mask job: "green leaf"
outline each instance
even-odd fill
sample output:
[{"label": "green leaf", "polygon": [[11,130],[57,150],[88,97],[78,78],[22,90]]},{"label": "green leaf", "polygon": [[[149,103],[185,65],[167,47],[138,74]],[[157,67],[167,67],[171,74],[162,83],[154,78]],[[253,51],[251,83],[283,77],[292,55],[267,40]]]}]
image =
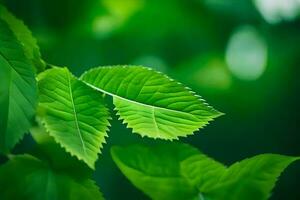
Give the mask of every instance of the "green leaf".
[{"label": "green leaf", "polygon": [[40,93],[39,100],[39,115],[47,130],[52,137],[63,147],[70,153],[86,163],[93,169],[102,145],[105,141],[109,124],[108,119],[110,118],[108,109],[105,106],[102,95],[75,78],[68,70],[67,68],[53,68],[42,73],[39,77],[39,89]]},{"label": "green leaf", "polygon": [[126,147],[114,147],[111,152],[114,161],[126,177],[138,188],[153,199],[183,199],[187,200],[191,199],[212,200],[265,200],[269,198],[271,191],[274,187],[277,179],[285,168],[294,161],[300,158],[273,154],[264,154],[253,157],[234,164],[228,168],[208,157],[191,146],[176,143],[172,144],[157,145],[152,147],[137,145]]},{"label": "green leaf", "polygon": [[174,143],[166,145],[158,145],[154,147],[149,147],[140,145],[136,145],[125,147],[112,147],[111,152],[113,159],[124,175],[131,181],[133,185],[141,190],[150,197],[157,200],[166,200],[197,199],[199,193],[196,187],[190,184],[186,178],[182,174],[180,168],[180,163],[190,157],[198,154],[197,150],[186,145],[181,145]]},{"label": "green leaf", "polygon": [[19,42],[9,28],[6,22],[0,19],[0,81],[1,79],[0,89],[0,151],[5,153],[9,152],[22,137],[26,131],[28,131],[31,125],[31,119],[34,117],[37,98],[37,90],[33,67],[28,59],[25,57],[23,49]]},{"label": "green leaf", "polygon": [[36,40],[32,35],[31,31],[28,28],[22,21],[18,19],[5,8],[4,6],[0,5],[0,18],[8,24],[10,29],[12,30],[16,37],[20,42],[22,45],[24,49],[25,55],[28,59],[32,61],[38,72],[43,71],[45,68],[45,63],[41,58],[41,56],[39,48]]},{"label": "green leaf", "polygon": [[152,138],[171,139],[178,139],[179,136],[186,136],[203,127],[208,124],[208,122],[221,115],[221,113],[208,106],[202,99],[187,88],[175,81],[160,73],[145,67],[135,66],[116,66],[114,67],[101,67],[93,69],[83,74],[81,79],[91,87],[113,97],[114,104],[121,118],[126,122],[128,127],[133,129],[133,132],[138,133],[143,136],[147,136]]},{"label": "green leaf", "polygon": [[11,199],[36,200],[86,200],[100,200],[104,199],[96,184],[91,179],[76,179],[61,172],[54,171],[45,163],[29,155],[22,155],[18,156],[14,156],[5,164],[0,167],[0,199],[6,200]]},{"label": "green leaf", "polygon": [[273,154],[261,154],[234,164],[228,168],[224,174],[220,177],[217,184],[208,191],[207,196],[212,199],[217,200],[254,200],[265,200],[269,199],[272,190],[275,186],[277,180],[280,175],[288,165],[300,158],[293,157]]}]

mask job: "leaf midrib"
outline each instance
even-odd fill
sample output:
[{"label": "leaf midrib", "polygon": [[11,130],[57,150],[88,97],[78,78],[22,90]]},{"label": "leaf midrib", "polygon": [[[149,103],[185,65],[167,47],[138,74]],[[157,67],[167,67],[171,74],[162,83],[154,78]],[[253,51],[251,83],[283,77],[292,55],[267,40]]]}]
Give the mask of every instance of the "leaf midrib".
[{"label": "leaf midrib", "polygon": [[84,80],[82,81],[90,87],[94,89],[109,95],[113,97],[115,97],[121,99],[125,101],[130,102],[134,104],[143,105],[141,106],[149,107],[153,109],[158,109],[167,111],[177,113],[183,114],[187,114],[195,117],[197,115],[192,114],[188,112],[178,111],[180,110],[174,110],[162,107],[155,106],[143,103],[136,101],[131,100],[120,96],[109,92],[93,85],[87,82],[84,81]]},{"label": "leaf midrib", "polygon": [[70,75],[67,71],[66,75],[67,73],[69,88],[69,92],[71,99],[72,106],[75,120],[75,124],[77,131],[78,134],[81,142],[84,154],[86,155],[86,149],[83,139],[81,131],[79,127],[78,119],[76,110],[73,98],[73,94]]},{"label": "leaf midrib", "polygon": [[156,135],[159,136],[160,136],[160,132],[159,129],[155,116],[155,110],[153,106],[152,108],[152,115],[153,121],[156,131]]}]

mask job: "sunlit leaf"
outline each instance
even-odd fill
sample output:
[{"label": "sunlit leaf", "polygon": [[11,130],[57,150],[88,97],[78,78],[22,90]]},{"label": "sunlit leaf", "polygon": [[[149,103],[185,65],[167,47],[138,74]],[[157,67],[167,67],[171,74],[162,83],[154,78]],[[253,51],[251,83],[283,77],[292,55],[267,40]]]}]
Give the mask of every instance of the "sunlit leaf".
[{"label": "sunlit leaf", "polygon": [[0,167],[0,199],[6,200],[10,199],[35,200],[101,200],[104,199],[99,189],[93,181],[89,179],[76,179],[61,172],[58,172],[54,170],[45,163],[29,155],[21,155],[19,156],[14,156],[5,164]]},{"label": "sunlit leaf", "polygon": [[87,163],[89,167],[93,168],[98,155],[107,135],[109,114],[108,110],[104,104],[102,95],[75,78],[68,70],[67,68],[53,68],[42,73],[39,77],[39,89],[40,93],[39,98],[39,114],[49,134],[70,153],[80,159]]},{"label": "sunlit leaf", "polygon": [[135,66],[116,66],[114,67],[100,67],[91,70],[82,75],[81,79],[91,87],[104,93],[113,96],[114,104],[120,118],[124,120],[128,127],[133,129],[133,132],[153,138],[170,139],[178,139],[179,136],[185,136],[189,135],[208,124],[208,122],[222,114],[211,107],[202,99],[187,88],[175,81],[160,73],[145,67]]},{"label": "sunlit leaf", "polygon": [[31,120],[34,116],[37,96],[37,90],[33,67],[28,59],[25,57],[23,48],[10,29],[6,22],[0,19],[0,81],[1,79],[0,88],[0,151],[6,153],[13,148],[18,141],[22,138],[24,134],[31,127]]}]

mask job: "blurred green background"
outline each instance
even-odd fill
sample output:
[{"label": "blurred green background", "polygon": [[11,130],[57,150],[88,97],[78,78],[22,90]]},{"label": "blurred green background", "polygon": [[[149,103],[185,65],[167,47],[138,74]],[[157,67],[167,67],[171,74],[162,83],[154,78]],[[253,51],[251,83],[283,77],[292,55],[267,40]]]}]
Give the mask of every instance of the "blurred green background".
[{"label": "blurred green background", "polygon": [[[181,140],[197,147],[217,160],[229,164],[246,157],[262,153],[276,153],[300,156],[300,40],[300,0],[145,0],[88,0],[84,1],[74,0],[0,0],[5,5],[18,17],[24,20],[38,40],[44,59],[52,64],[69,67],[72,72],[77,75],[92,67],[104,65],[129,64],[143,65],[154,68],[165,73],[190,87],[218,109],[226,114],[196,134]],[[99,159],[94,177],[107,199],[147,199],[141,192],[134,188],[115,166],[109,154],[110,147],[117,144],[146,143],[161,142],[148,139],[144,139],[128,130],[115,118],[112,122],[112,128],[102,154]],[[284,172],[275,190],[272,199],[300,200],[300,163],[295,163]],[[17,151],[28,149],[32,141],[28,135],[22,144],[18,146]]]}]

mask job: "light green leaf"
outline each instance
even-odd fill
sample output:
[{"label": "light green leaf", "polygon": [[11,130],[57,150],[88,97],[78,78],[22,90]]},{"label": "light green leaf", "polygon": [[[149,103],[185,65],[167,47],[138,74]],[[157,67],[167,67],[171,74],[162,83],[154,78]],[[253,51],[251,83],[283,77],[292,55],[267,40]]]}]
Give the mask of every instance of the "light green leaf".
[{"label": "light green leaf", "polygon": [[105,107],[102,95],[75,78],[68,70],[67,68],[56,68],[56,67],[40,74],[39,79],[39,89],[40,93],[39,100],[39,115],[47,130],[52,137],[63,147],[70,153],[86,163],[93,169],[102,145],[105,141],[109,124],[108,119],[110,118],[108,109]]},{"label": "light green leaf", "polygon": [[33,37],[31,32],[28,28],[22,21],[18,19],[5,8],[4,6],[0,5],[0,18],[8,24],[10,28],[22,45],[24,49],[25,55],[28,59],[32,61],[38,72],[43,71],[45,68],[45,63],[41,58],[41,56],[40,51],[35,38]]},{"label": "light green leaf", "polygon": [[138,133],[143,136],[147,136],[152,138],[171,139],[178,139],[179,136],[186,136],[203,127],[208,124],[208,122],[221,115],[221,113],[208,106],[202,99],[187,88],[175,81],[160,73],[145,67],[135,66],[116,66],[114,67],[100,67],[91,70],[82,75],[81,79],[91,87],[113,97],[114,104],[121,118],[126,122],[128,127],[133,129],[133,132]]},{"label": "light green leaf", "polygon": [[175,143],[171,143],[166,145],[158,145],[154,147],[150,147],[139,145],[135,145],[127,147],[112,147],[111,151],[112,157],[115,162],[124,175],[138,188],[154,200],[182,200],[197,199],[199,193],[196,187],[190,184],[188,180],[182,175],[180,168],[180,163],[186,159],[199,153],[197,150],[186,145],[180,145]]},{"label": "light green leaf", "polygon": [[224,174],[220,177],[217,184],[208,191],[207,196],[212,199],[217,200],[254,200],[265,200],[269,199],[272,190],[275,186],[277,180],[280,175],[288,165],[300,158],[293,157],[273,154],[261,154],[234,164],[228,168]]},{"label": "light green leaf", "polygon": [[76,179],[61,172],[57,172],[41,161],[29,155],[21,155],[19,156],[14,156],[5,164],[0,167],[0,199],[7,200],[13,199],[32,200],[100,200],[104,199],[96,184],[91,179]]},{"label": "light green leaf", "polygon": [[267,200],[270,196],[271,191],[274,187],[277,179],[285,168],[294,161],[300,158],[273,154],[264,154],[253,157],[234,164],[228,168],[208,157],[191,146],[176,143],[174,144],[169,144],[153,146],[144,146],[114,147],[111,152],[114,161],[126,177],[138,188],[153,199],[177,199],[188,200],[192,199],[209,200]]},{"label": "light green leaf", "polygon": [[37,90],[33,67],[28,59],[25,57],[23,48],[12,32],[11,32],[7,23],[0,19],[0,81],[1,79],[0,88],[0,152],[8,153],[22,137],[27,130],[31,127],[31,119],[34,117],[37,98]]}]

